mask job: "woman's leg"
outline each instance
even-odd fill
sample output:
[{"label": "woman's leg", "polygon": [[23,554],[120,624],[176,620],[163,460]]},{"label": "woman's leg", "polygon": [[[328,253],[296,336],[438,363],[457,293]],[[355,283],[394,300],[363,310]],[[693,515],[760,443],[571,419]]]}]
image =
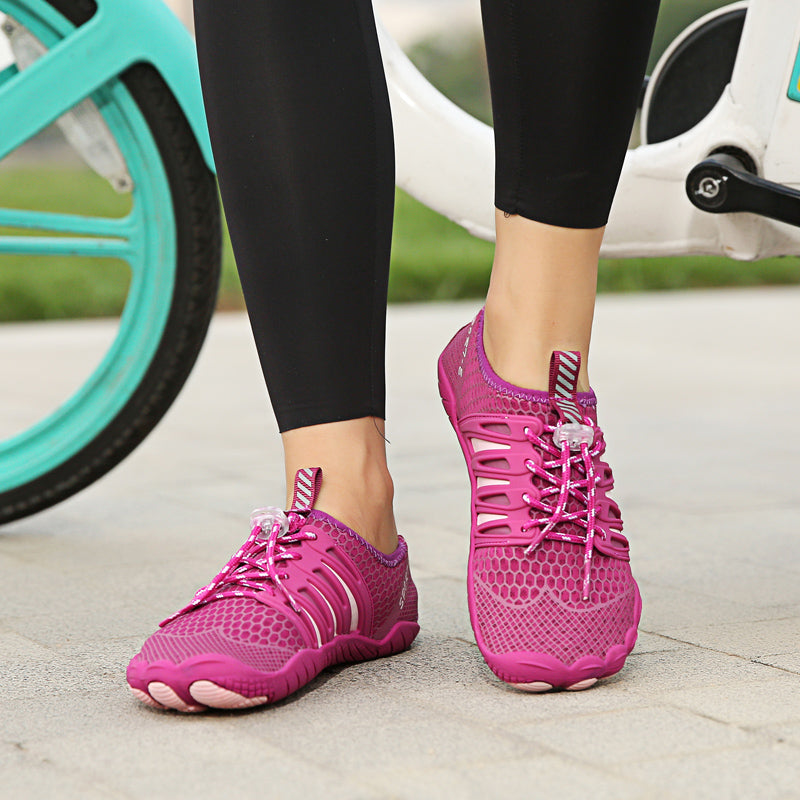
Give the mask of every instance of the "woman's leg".
[{"label": "woman's leg", "polygon": [[206,107],[223,200],[257,348],[284,443],[288,490],[298,467],[321,466],[326,477],[317,504],[388,553],[398,545],[392,510],[392,485],[387,468],[383,436],[385,313],[394,194],[394,155],[390,110],[370,0],[288,2],[284,0],[195,0],[196,31]]},{"label": "woman's leg", "polygon": [[439,372],[443,402],[457,433],[472,476],[472,525],[468,583],[470,615],[477,642],[489,666],[503,681],[534,692],[552,688],[583,689],[619,670],[634,645],[642,603],[630,570],[628,549],[618,508],[609,495],[613,484],[610,467],[602,461],[604,443],[585,367],[593,316],[599,248],[629,136],[657,10],[657,0],[482,0],[495,123],[497,244],[486,308],[453,338],[440,357]]},{"label": "woman's leg", "polygon": [[481,0],[493,101],[496,148],[497,247],[486,307],[485,346],[490,361],[501,376],[512,383],[532,389],[547,389],[550,352],[557,349],[579,351],[583,355],[580,388],[588,389],[586,366],[594,305],[599,248],[630,135],[658,9],[658,0],[580,0],[568,3],[557,0]]},{"label": "woman's leg", "polygon": [[385,309],[393,203],[393,141],[388,101],[370,0],[195,0],[197,38],[206,107],[222,193],[257,347],[284,442],[290,500],[287,514],[263,508],[253,514],[249,537],[215,579],[149,638],[127,669],[128,684],[142,702],[189,712],[208,708],[245,708],[281,700],[331,665],[388,655],[407,649],[418,632],[416,591],[409,572],[407,545],[395,532],[383,438]]}]

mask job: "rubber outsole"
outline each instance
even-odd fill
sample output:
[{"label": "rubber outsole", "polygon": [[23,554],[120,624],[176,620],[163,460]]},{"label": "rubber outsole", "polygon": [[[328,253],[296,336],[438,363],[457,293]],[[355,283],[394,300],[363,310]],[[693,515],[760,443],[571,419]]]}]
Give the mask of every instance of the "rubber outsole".
[{"label": "rubber outsole", "polygon": [[150,707],[162,710],[170,709],[186,713],[202,711],[210,708],[228,710],[250,708],[281,700],[312,680],[324,669],[333,665],[360,662],[396,654],[408,648],[420,630],[416,622],[402,621],[397,623],[381,641],[353,633],[339,636],[317,649],[304,649],[295,654],[280,670],[270,673],[260,671],[228,656],[211,653],[193,657],[177,664],[169,661],[148,662],[138,656],[129,663],[127,675],[129,687],[136,698]]},{"label": "rubber outsole", "polygon": [[[471,580],[474,545],[473,539],[476,523],[473,501],[471,513],[470,550],[468,569],[468,602],[473,631],[480,651],[492,672],[504,682],[523,691],[539,693],[557,689],[579,691],[592,687],[599,680],[617,673],[634,647],[637,637],[642,605],[638,588],[634,581],[635,593],[634,624],[626,633],[624,642],[609,649],[604,659],[588,655],[569,665],[546,653],[523,652],[500,654],[493,653],[484,644],[477,625],[473,589]],[[469,449],[457,424],[455,395],[440,356],[437,366],[440,397],[445,411],[456,435],[465,458],[473,499],[476,492],[475,477],[469,468]]]},{"label": "rubber outsole", "polygon": [[[503,681],[526,691],[548,691],[552,689],[563,689],[577,691],[589,688],[599,680],[613,675],[621,670],[636,641],[638,632],[637,627],[641,611],[641,602],[637,591],[634,615],[636,624],[627,630],[623,643],[609,648],[604,658],[585,656],[568,665],[547,653],[519,652],[496,654],[486,649],[476,631],[479,648],[487,664],[495,675]],[[547,688],[526,688],[540,685]]]},{"label": "rubber outsole", "polygon": [[[514,688],[533,693],[541,693],[553,690],[559,688],[545,682],[539,681],[531,683],[510,683]],[[563,687],[566,691],[581,691],[589,688],[599,681],[597,678],[589,678],[574,684]]]}]

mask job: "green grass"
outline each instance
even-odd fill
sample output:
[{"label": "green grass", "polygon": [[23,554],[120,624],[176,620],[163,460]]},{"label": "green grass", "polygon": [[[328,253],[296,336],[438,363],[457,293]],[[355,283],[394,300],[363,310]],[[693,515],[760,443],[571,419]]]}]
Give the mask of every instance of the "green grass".
[{"label": "green grass", "polygon": [[[487,290],[493,246],[475,238],[398,190],[389,295],[392,302],[439,300],[479,297]],[[108,259],[101,260],[46,257],[0,256],[0,321],[115,315],[121,308],[129,285],[127,265]],[[687,288],[800,283],[800,258],[777,258],[755,263],[742,263],[719,257],[688,257],[684,258],[615,260],[601,262],[599,289],[606,292],[683,289]],[[26,167],[0,171],[0,201],[1,205],[90,214],[122,215],[127,210],[129,198],[111,192],[106,183],[89,171]],[[243,303],[229,240],[226,233],[219,308],[240,309]]]},{"label": "green grass", "polygon": [[684,289],[798,284],[800,280],[800,259],[793,257],[777,257],[755,262],[741,262],[722,257],[710,256],[691,256],[670,258],[601,260],[598,278],[598,292],[618,292],[680,290]]},{"label": "green grass", "polygon": [[[112,259],[80,259],[65,257],[0,256],[0,320],[20,320],[115,315],[121,310],[129,283],[129,271],[125,263]],[[95,215],[122,216],[130,207],[129,197],[112,192],[107,183],[88,170],[28,169],[0,171],[0,203],[7,207]],[[0,229],[0,233],[22,234],[26,232],[10,229]]]},{"label": "green grass", "polygon": [[389,286],[389,302],[429,300],[441,300],[482,296],[487,289],[494,245],[471,236],[458,226],[422,205],[403,192],[398,191],[396,197],[395,224]]}]

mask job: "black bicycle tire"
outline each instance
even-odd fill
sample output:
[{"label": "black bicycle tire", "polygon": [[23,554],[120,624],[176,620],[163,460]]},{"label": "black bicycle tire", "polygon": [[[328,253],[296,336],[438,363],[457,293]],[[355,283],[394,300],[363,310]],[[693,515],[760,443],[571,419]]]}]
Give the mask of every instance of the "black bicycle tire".
[{"label": "black bicycle tire", "polygon": [[[122,409],[94,439],[60,465],[30,481],[0,493],[0,525],[45,509],[73,495],[103,476],[136,448],[154,428],[172,404],[189,375],[203,344],[216,303],[221,261],[221,214],[215,177],[206,164],[191,128],[178,103],[155,68],[146,64],[137,64],[129,68],[121,77],[147,123],[161,156],[173,201],[176,224],[177,250],[175,287],[167,321],[154,354],[142,379]],[[94,13],[95,5],[91,0],[46,0],[75,25],[83,24]]]}]

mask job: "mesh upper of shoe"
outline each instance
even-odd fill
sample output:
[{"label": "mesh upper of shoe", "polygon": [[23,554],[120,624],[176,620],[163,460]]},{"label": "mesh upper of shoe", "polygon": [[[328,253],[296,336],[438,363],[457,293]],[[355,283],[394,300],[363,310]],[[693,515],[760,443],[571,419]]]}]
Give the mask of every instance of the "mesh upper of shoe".
[{"label": "mesh upper of shoe", "polygon": [[583,574],[581,547],[571,543],[546,540],[533,554],[525,555],[523,547],[500,547],[478,548],[473,559],[473,583],[478,622],[483,640],[491,651],[499,654],[520,651],[549,653],[569,665],[585,654],[602,658],[612,645],[622,642],[634,616],[635,596],[629,562],[594,553],[591,570],[591,590],[588,600],[582,600],[581,589]]},{"label": "mesh upper of shoe", "polygon": [[[251,597],[224,597],[188,611],[167,623],[144,642],[140,655],[148,662],[163,660],[180,663],[192,657],[215,653],[228,656],[261,671],[270,672],[280,670],[295,653],[307,646],[299,620],[287,606],[286,614]],[[380,638],[398,619],[416,621],[416,592],[407,567],[407,552],[403,542],[398,557],[393,559],[384,556],[351,531],[334,524],[332,519],[314,516],[317,512],[312,512],[304,529],[313,530],[319,536],[327,536],[344,552],[358,572],[373,606],[372,623],[367,631],[359,624],[359,632],[374,638]]]},{"label": "mesh upper of shoe", "polygon": [[[545,538],[532,553],[526,554],[526,546],[476,546],[472,558],[472,584],[476,625],[487,649],[498,654],[522,651],[551,654],[567,665],[586,655],[603,657],[610,647],[624,642],[626,632],[635,624],[636,590],[628,561],[594,551],[591,564],[589,598],[582,599],[584,546]],[[442,364],[455,394],[455,414],[459,422],[472,415],[498,415],[535,417],[552,426],[556,419],[546,392],[531,392],[508,385],[492,373],[478,344],[482,336],[482,313],[473,324],[460,330],[441,355]],[[598,494],[603,496],[613,485],[610,468],[599,460],[594,464],[599,477]],[[578,396],[584,415],[596,424],[596,402],[592,392]],[[620,528],[618,509],[612,500],[608,501],[607,512]],[[560,531],[586,534],[576,523],[560,524]],[[580,504],[571,496],[566,509],[573,512]],[[498,451],[496,462],[508,462],[503,453]],[[500,521],[495,533],[509,532]],[[502,506],[503,489],[500,485],[497,498]],[[533,456],[533,445],[523,445]]]},{"label": "mesh upper of shoe", "polygon": [[216,653],[232,656],[243,663],[262,671],[274,671],[279,669],[297,652],[306,645],[296,621],[250,597],[231,598],[217,600],[188,612],[167,624],[148,639],[143,645],[142,654],[148,662],[163,660],[179,663],[197,655]]}]

